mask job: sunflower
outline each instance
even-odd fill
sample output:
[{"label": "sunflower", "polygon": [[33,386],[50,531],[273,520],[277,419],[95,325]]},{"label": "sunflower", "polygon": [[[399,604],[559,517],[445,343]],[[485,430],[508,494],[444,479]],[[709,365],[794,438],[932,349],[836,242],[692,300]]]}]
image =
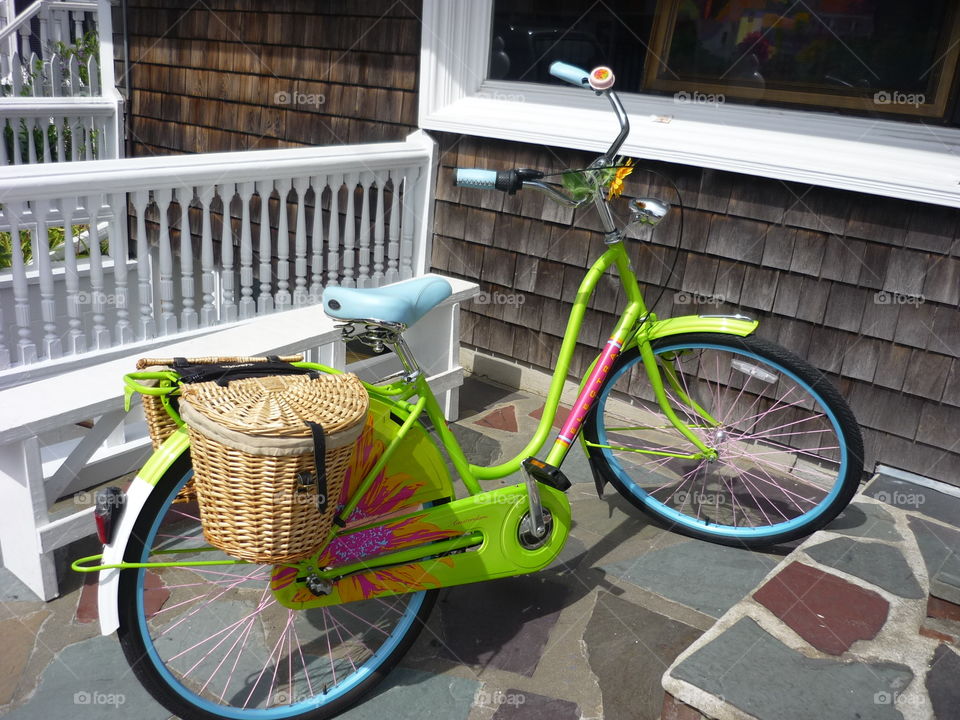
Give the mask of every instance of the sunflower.
[{"label": "sunflower", "polygon": [[624,179],[632,173],[633,167],[633,158],[627,158],[624,163],[617,168],[615,173],[608,185],[607,201],[620,196],[622,192]]}]

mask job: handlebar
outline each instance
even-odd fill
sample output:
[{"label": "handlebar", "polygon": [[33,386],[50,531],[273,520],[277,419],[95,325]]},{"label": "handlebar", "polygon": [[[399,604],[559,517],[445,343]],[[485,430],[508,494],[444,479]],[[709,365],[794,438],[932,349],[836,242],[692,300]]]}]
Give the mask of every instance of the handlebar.
[{"label": "handlebar", "polygon": [[579,87],[585,87],[589,89],[589,73],[586,71],[573,65],[559,61],[555,61],[550,66],[549,71],[551,75],[559,79]]},{"label": "handlebar", "polygon": [[463,187],[469,187],[477,189],[494,189],[504,191],[513,194],[518,190],[522,188],[525,182],[542,178],[544,174],[540,171],[529,169],[516,169],[504,171],[496,171],[474,168],[457,168],[455,172],[455,185]]}]

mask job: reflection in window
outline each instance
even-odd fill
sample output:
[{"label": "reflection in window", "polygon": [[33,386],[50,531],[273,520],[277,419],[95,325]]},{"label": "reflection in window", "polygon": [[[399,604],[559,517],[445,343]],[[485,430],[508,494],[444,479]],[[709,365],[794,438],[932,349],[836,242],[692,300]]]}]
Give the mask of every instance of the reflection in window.
[{"label": "reflection in window", "polygon": [[814,0],[640,0],[609,0],[592,4],[561,0],[520,3],[495,0],[490,78],[535,82],[552,82],[547,69],[556,58],[588,68],[607,63],[617,71],[619,89],[631,92],[657,92],[675,95],[679,101],[711,100],[810,105],[868,114],[944,117],[947,112],[960,49],[959,4],[941,0]]}]

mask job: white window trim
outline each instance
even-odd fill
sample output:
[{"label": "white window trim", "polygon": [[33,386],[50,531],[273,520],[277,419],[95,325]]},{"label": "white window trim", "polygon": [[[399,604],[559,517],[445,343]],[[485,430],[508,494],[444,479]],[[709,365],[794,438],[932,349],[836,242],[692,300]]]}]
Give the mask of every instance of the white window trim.
[{"label": "white window trim", "polygon": [[[960,207],[960,129],[923,124],[834,115],[821,112],[776,109],[734,104],[711,106],[676,103],[671,97],[629,94],[622,97],[631,119],[631,132],[621,152],[625,155],[749,174],[949,206]],[[608,103],[580,89],[536,84],[486,80],[493,0],[424,0],[419,101],[419,125],[425,129],[588,150],[605,150],[617,132],[617,123]]]}]

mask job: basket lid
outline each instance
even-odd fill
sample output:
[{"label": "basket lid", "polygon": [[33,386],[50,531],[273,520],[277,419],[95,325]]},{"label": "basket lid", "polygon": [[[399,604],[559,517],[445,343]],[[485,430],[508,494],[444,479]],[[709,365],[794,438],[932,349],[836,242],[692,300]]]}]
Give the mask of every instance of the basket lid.
[{"label": "basket lid", "polygon": [[338,375],[323,374],[318,377],[300,376],[274,376],[239,379],[222,386],[213,381],[183,386],[180,400],[185,422],[204,432],[208,430],[221,435],[227,430],[230,437],[236,433],[247,442],[261,437],[268,442],[289,439],[291,447],[300,445],[300,440],[312,447],[312,436],[307,421],[322,425],[330,449],[339,445],[339,434],[354,435],[367,412],[369,400],[366,390],[356,374],[349,373]]}]

